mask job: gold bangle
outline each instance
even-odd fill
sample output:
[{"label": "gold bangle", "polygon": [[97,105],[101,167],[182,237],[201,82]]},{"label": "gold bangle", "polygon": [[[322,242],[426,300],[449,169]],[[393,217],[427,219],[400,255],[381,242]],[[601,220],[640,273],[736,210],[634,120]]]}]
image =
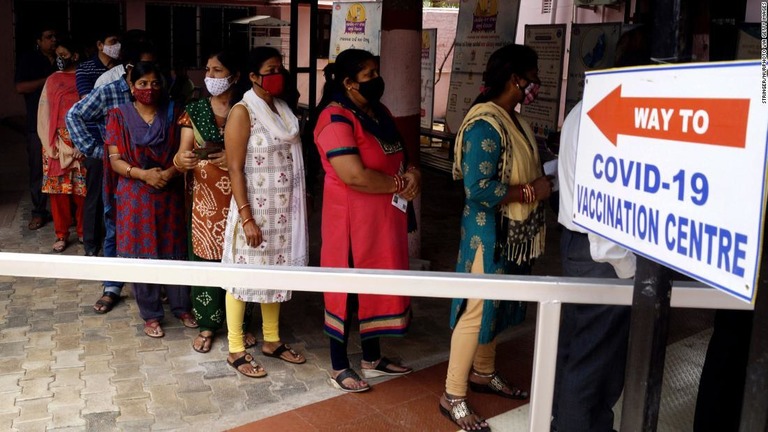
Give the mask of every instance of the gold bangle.
[{"label": "gold bangle", "polygon": [[254,218],[252,217],[250,217],[241,222],[241,226],[243,227],[248,223],[254,221]]},{"label": "gold bangle", "polygon": [[238,213],[243,209],[247,207],[250,207],[250,205],[251,204],[247,203],[242,205],[238,208]]},{"label": "gold bangle", "polygon": [[134,168],[133,166],[129,166],[126,171],[126,177],[129,178],[133,178],[130,173],[132,172],[130,171]]},{"label": "gold bangle", "polygon": [[179,171],[185,171],[178,163],[176,157],[177,159],[178,154],[174,155],[174,156],[172,161],[175,168]]}]

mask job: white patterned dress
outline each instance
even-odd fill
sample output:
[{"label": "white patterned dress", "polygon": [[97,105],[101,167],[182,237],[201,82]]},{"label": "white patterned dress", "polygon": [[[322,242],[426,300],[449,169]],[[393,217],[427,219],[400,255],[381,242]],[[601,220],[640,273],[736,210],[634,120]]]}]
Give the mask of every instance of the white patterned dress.
[{"label": "white patterned dress", "polygon": [[[260,227],[264,242],[256,248],[247,245],[235,199],[231,200],[224,237],[224,247],[222,263],[233,263],[260,266],[274,265],[291,266],[306,266],[308,261],[308,233],[306,221],[306,195],[301,143],[298,132],[298,120],[284,101],[275,98],[275,103],[280,115],[275,114],[251,89],[244,96],[240,104],[246,107],[250,115],[251,129],[247,147],[244,172],[246,178],[248,198],[256,224]],[[223,287],[241,301],[264,303],[284,302],[291,298],[291,291],[279,290]]]}]

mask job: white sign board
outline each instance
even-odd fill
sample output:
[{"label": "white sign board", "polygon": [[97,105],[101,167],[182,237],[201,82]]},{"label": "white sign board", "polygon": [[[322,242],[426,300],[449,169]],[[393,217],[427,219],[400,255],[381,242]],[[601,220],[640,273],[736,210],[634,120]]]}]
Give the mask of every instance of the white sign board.
[{"label": "white sign board", "polygon": [[520,2],[519,0],[464,0],[460,3],[450,87],[446,112],[446,127],[449,132],[457,132],[473,100],[479,95],[482,82],[482,76],[489,58],[494,51],[515,41]]},{"label": "white sign board", "polygon": [[[574,223],[662,264],[749,302],[755,299],[766,198],[766,165],[768,157],[768,110],[760,61],[675,65],[587,72],[574,185]],[[716,86],[702,86],[701,82],[717,82]]]},{"label": "white sign board", "polygon": [[421,93],[420,116],[420,128],[433,129],[434,94],[436,59],[436,53],[437,29],[423,29],[422,34],[421,57]]},{"label": "white sign board", "polygon": [[616,46],[621,33],[623,23],[572,24],[566,90],[565,113],[567,115],[570,111],[582,97],[583,93],[585,72],[590,70],[605,69],[613,66]]},{"label": "white sign board", "polygon": [[550,134],[558,131],[560,92],[562,82],[565,41],[567,27],[564,23],[554,25],[525,25],[525,44],[535,50],[538,56],[538,75],[541,81],[541,87],[536,100],[531,104],[521,106],[520,112],[530,123],[536,136],[546,140]]},{"label": "white sign board", "polygon": [[377,56],[380,55],[380,47],[382,2],[334,2],[333,7],[330,41],[329,62],[333,62],[341,51],[352,48],[366,50]]}]

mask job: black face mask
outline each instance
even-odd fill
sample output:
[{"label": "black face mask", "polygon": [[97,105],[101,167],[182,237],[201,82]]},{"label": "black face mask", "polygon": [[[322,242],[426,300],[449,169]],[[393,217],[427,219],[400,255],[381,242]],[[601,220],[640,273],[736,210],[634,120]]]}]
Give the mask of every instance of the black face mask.
[{"label": "black face mask", "polygon": [[372,103],[380,102],[379,101],[383,95],[385,87],[384,79],[379,76],[371,80],[359,83],[359,87],[358,92],[365,98],[367,102]]}]

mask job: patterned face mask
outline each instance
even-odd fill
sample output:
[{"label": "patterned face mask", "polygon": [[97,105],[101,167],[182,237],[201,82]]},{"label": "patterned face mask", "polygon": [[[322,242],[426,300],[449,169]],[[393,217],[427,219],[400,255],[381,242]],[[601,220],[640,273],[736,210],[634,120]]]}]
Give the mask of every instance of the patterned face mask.
[{"label": "patterned face mask", "polygon": [[103,48],[103,52],[108,56],[113,59],[118,59],[120,55],[121,48],[121,44],[118,42],[112,45],[104,45]]},{"label": "patterned face mask", "polygon": [[208,91],[212,96],[217,96],[223,93],[229,89],[232,84],[230,81],[231,76],[225,78],[221,78],[205,77],[204,80],[205,84]]},{"label": "patterned face mask", "polygon": [[56,58],[56,64],[57,68],[59,71],[63,71],[68,67],[70,66],[72,62],[72,58],[64,58],[60,56]]},{"label": "patterned face mask", "polygon": [[525,105],[531,104],[537,97],[540,88],[540,84],[536,83],[530,83],[525,89],[524,93],[525,97],[522,103]]},{"label": "patterned face mask", "polygon": [[145,105],[153,105],[157,103],[162,93],[160,89],[150,88],[140,89],[136,88],[138,89],[134,89],[133,95],[137,101]]}]

